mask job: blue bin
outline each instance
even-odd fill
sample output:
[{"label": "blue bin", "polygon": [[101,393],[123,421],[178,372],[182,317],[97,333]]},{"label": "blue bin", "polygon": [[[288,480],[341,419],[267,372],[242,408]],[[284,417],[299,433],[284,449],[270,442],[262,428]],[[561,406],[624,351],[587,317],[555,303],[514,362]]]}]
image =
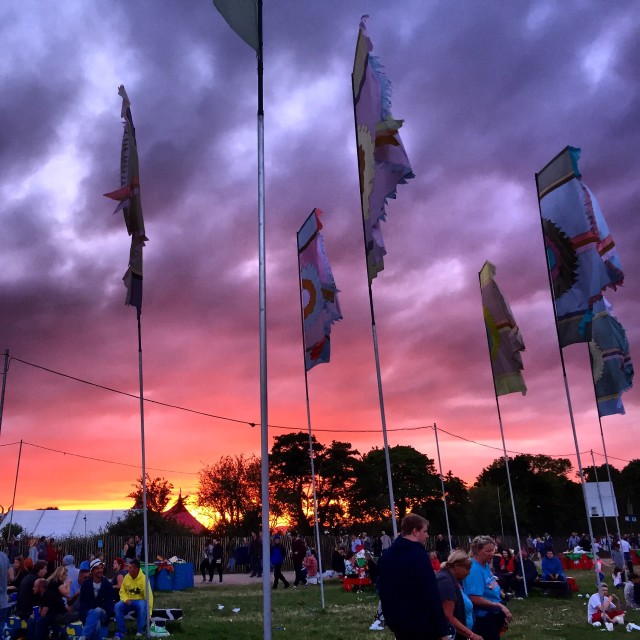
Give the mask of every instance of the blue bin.
[{"label": "blue bin", "polygon": [[167,570],[164,569],[157,572],[155,576],[156,580],[156,589],[159,591],[173,591],[173,574]]},{"label": "blue bin", "polygon": [[173,575],[173,591],[181,591],[190,588],[194,588],[194,563],[177,563],[173,565],[174,572]]}]

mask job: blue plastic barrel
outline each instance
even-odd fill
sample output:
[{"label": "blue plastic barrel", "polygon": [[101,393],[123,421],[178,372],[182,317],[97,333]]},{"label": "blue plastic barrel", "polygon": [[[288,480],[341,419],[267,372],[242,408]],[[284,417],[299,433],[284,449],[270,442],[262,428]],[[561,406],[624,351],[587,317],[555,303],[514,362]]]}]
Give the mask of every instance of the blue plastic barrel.
[{"label": "blue plastic barrel", "polygon": [[162,569],[156,573],[156,589],[159,591],[173,591],[173,574],[166,569]]},{"label": "blue plastic barrel", "polygon": [[190,588],[194,588],[194,564],[189,562],[185,563],[177,563],[173,565],[174,572],[173,575],[173,590],[180,591]]}]

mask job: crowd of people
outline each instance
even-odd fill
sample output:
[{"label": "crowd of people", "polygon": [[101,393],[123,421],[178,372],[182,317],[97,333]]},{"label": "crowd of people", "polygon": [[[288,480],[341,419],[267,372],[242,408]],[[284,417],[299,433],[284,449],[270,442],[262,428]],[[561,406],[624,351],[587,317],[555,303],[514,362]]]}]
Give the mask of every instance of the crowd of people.
[{"label": "crowd of people", "polygon": [[[116,629],[114,638],[119,639],[126,635],[125,615],[136,612],[137,636],[146,636],[147,617],[153,606],[153,595],[139,559],[144,558],[141,537],[129,538],[122,551],[122,556],[113,559],[111,579],[105,577],[106,560],[102,554],[93,555],[77,564],[73,555],[61,555],[51,539],[32,540],[29,545],[29,556],[13,555],[12,560],[5,552],[0,552],[0,632],[4,633],[9,604],[8,593],[15,599],[15,614],[24,624],[14,630],[12,638],[16,639],[25,637],[29,640],[46,640],[51,630],[78,621],[82,623],[82,635],[78,640],[101,640],[103,627],[115,617]],[[47,547],[54,551],[47,557]]]},{"label": "crowd of people", "polygon": [[[432,552],[427,551],[428,521],[416,514],[409,514],[402,520],[400,535],[379,558],[377,587],[380,600],[380,610],[385,623],[394,633],[397,640],[402,640],[419,637],[425,640],[498,640],[508,628],[513,618],[508,606],[511,597],[524,597],[533,586],[568,594],[569,587],[562,563],[555,553],[551,537],[538,538],[545,545],[529,547],[529,538],[525,547],[514,552],[504,547],[499,537],[477,536],[470,541],[470,552],[454,548],[442,562],[442,554],[449,551],[441,542]],[[602,572],[603,564],[595,564],[597,589],[587,602],[587,623],[612,631],[615,625],[624,625],[625,607],[620,596],[610,592]],[[621,590],[627,608],[640,609],[640,576],[633,571],[633,565],[626,566],[625,552],[621,551],[624,562],[614,556],[622,541],[612,538],[608,542],[612,557],[611,565],[614,588]],[[567,543],[571,552],[582,545]],[[626,630],[640,629],[631,623]],[[539,560],[541,574],[534,560],[535,556]]]}]

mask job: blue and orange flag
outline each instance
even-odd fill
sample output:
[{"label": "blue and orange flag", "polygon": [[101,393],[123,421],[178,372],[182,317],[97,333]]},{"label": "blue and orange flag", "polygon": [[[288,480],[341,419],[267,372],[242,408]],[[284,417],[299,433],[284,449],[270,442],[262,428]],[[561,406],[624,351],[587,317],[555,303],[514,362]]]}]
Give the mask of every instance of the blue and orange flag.
[{"label": "blue and orange flag", "polygon": [[414,177],[399,131],[404,121],[395,119],[391,116],[391,86],[377,57],[371,54],[373,46],[366,31],[365,20],[368,16],[363,16],[360,25],[352,76],[354,109],[357,141],[357,150],[366,260],[369,283],[384,269],[384,256],[386,252],[380,223],[386,219],[386,206],[388,198],[396,198],[397,186]]},{"label": "blue and orange flag", "polygon": [[622,400],[621,394],[632,387],[634,371],[631,359],[628,340],[623,326],[614,315],[612,309],[604,297],[594,305],[594,316],[592,322],[592,339],[589,346],[596,399],[599,416],[618,414],[625,414]]},{"label": "blue and orange flag", "polygon": [[551,278],[560,346],[590,341],[594,304],[602,298],[603,292],[608,287],[615,288],[623,283],[624,275],[608,227],[596,198],[584,182],[578,166],[580,149],[567,147],[539,172],[536,177],[548,267]]},{"label": "blue and orange flag", "polygon": [[322,225],[320,218],[322,211],[315,208],[297,233],[298,255],[304,340],[305,367],[307,371],[318,364],[330,361],[330,336],[332,324],[342,318],[338,297],[338,292],[325,250],[323,237],[320,232]]},{"label": "blue and orange flag", "polygon": [[128,268],[123,278],[124,283],[127,289],[125,304],[135,306],[139,316],[142,306],[143,250],[147,239],[145,232],[140,193],[139,167],[135,129],[133,123],[129,100],[125,89],[122,84],[117,91],[122,98],[121,116],[123,120],[124,130],[121,151],[121,187],[115,191],[103,194],[107,197],[119,201],[114,213],[122,210],[128,233],[131,237],[131,244]]},{"label": "blue and orange flag", "polygon": [[520,392],[525,395],[527,389],[522,375],[523,365],[521,353],[525,348],[523,340],[510,308],[494,280],[496,269],[492,263],[486,260],[480,272],[481,297],[493,378],[495,387],[496,395],[504,395],[515,392]]}]

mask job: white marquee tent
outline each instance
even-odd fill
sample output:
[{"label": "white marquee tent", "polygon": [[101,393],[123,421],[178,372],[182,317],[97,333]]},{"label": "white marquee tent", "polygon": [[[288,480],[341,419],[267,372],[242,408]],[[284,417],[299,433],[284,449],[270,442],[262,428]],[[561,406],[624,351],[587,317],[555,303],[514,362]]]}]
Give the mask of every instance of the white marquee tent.
[{"label": "white marquee tent", "polygon": [[[42,536],[62,538],[72,536],[79,536],[97,534],[109,524],[125,517],[127,510],[16,510],[13,515],[12,523],[20,525],[28,534],[38,537]],[[11,511],[6,514],[0,514],[0,529],[9,524]]]}]

